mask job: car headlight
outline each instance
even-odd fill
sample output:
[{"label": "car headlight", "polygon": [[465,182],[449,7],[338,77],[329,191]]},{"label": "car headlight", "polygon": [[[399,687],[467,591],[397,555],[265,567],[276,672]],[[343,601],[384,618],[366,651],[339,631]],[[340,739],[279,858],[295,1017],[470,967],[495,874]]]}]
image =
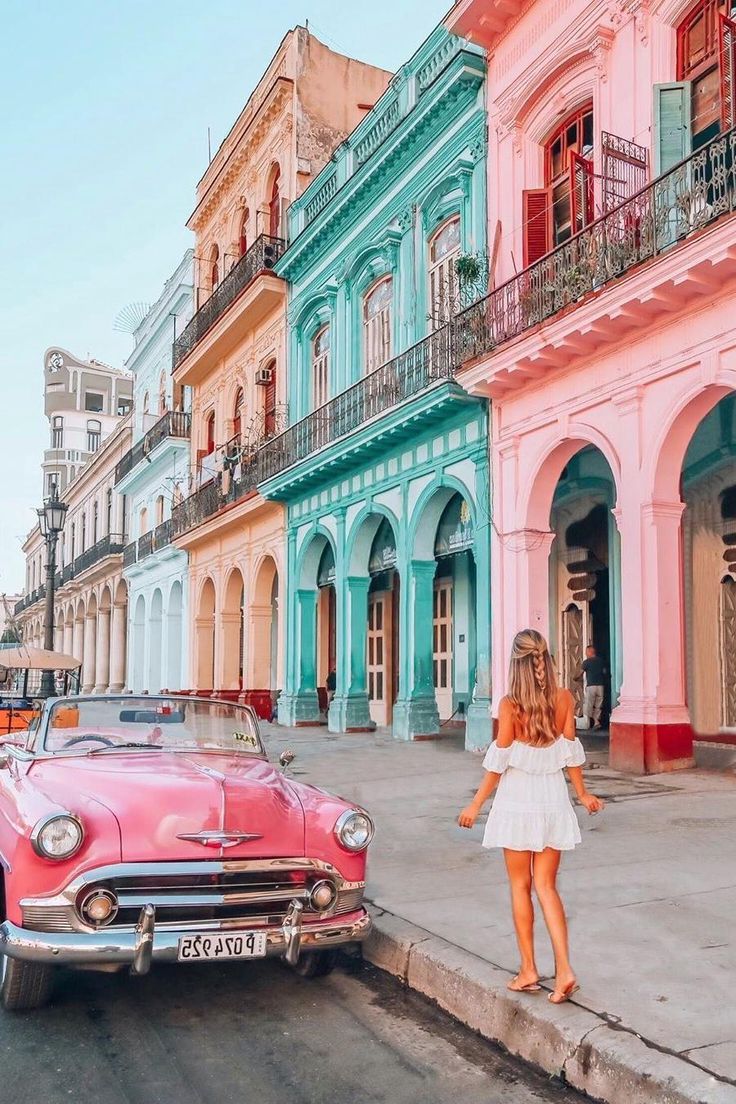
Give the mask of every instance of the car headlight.
[{"label": "car headlight", "polygon": [[334,831],[339,842],[347,850],[357,852],[365,849],[372,840],[374,832],[374,826],[370,817],[364,812],[360,810],[347,810],[337,820]]},{"label": "car headlight", "polygon": [[37,853],[44,858],[61,860],[71,857],[80,847],[84,838],[84,832],[81,822],[74,816],[70,814],[56,814],[39,821],[36,825],[31,835],[31,843]]}]

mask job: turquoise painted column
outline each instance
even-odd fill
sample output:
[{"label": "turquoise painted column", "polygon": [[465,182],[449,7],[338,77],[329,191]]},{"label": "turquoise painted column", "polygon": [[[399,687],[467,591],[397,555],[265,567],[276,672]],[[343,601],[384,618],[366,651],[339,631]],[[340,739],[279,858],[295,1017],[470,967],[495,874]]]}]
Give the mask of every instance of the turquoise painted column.
[{"label": "turquoise painted column", "polygon": [[393,736],[399,739],[410,740],[419,736],[436,735],[441,730],[435,696],[433,676],[433,597],[436,563],[433,559],[429,561],[409,560],[405,575],[401,580],[401,606],[406,605],[406,614],[402,621],[408,628],[407,639],[399,642],[408,661],[401,664],[402,680],[399,698],[395,704],[393,714]]},{"label": "turquoise painted column", "polygon": [[367,576],[361,577],[345,577],[342,588],[344,615],[344,630],[342,652],[338,648],[337,690],[330,708],[328,722],[330,731],[343,732],[373,729],[375,725],[370,716],[367,688],[366,658],[367,648],[367,608],[370,580]]},{"label": "turquoise painted column", "polygon": [[288,726],[320,723],[319,703],[316,687],[316,614],[317,588],[296,588],[293,583],[296,578],[296,533],[291,531],[288,538],[286,684],[278,702],[278,723]]},{"label": "turquoise painted column", "polygon": [[622,637],[621,626],[621,541],[615,509],[609,513],[608,522],[609,593],[610,657],[608,657],[611,674],[611,709],[615,708],[619,703],[619,696],[623,675]]},{"label": "turquoise painted column", "polygon": [[477,750],[485,748],[491,743],[493,736],[493,727],[491,705],[491,611],[490,588],[490,524],[486,522],[477,528],[473,547],[476,570],[475,605],[476,679],[466,721],[465,745],[467,750]]}]

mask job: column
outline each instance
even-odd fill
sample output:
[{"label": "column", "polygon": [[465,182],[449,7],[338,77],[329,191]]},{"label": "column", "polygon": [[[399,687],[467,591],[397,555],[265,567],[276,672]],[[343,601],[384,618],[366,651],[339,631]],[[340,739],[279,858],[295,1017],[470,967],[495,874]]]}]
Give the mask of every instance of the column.
[{"label": "column", "polygon": [[94,690],[96,659],[96,639],[97,619],[96,612],[92,615],[88,612],[85,617],[84,626],[84,659],[82,671],[82,693],[89,694]]},{"label": "column", "polygon": [[110,680],[110,626],[111,612],[109,608],[101,608],[98,613],[95,680],[94,693],[103,694],[107,692]]},{"label": "column", "polygon": [[83,619],[76,619],[73,623],[73,630],[72,656],[82,665],[84,656],[84,623]]},{"label": "column", "polygon": [[399,640],[408,662],[401,664],[403,683],[393,714],[393,735],[397,738],[407,740],[440,734],[440,725],[435,696],[433,673],[433,597],[436,563],[433,559],[429,561],[409,560],[407,573],[401,579],[400,601],[402,606],[406,603],[406,615],[401,619],[408,629],[407,638]]},{"label": "column", "polygon": [[278,715],[279,723],[291,726],[320,724],[319,705],[316,684],[316,624],[317,588],[298,588],[294,596],[294,620],[292,638],[292,645],[294,649],[293,692],[282,695],[279,700]]},{"label": "column", "polygon": [[240,627],[240,614],[239,610],[235,612],[221,613],[219,619],[221,646],[219,650],[218,663],[215,673],[215,685],[229,694],[234,691],[239,691]]},{"label": "column", "polygon": [[686,768],[693,765],[693,739],[685,692],[685,650],[681,522],[684,505],[681,501],[640,501],[638,485],[627,479],[622,480],[620,503],[615,512],[621,538],[622,618],[622,642],[625,661],[619,704],[611,715],[610,764],[616,769],[646,773]]},{"label": "column", "polygon": [[329,710],[328,723],[329,731],[340,732],[372,730],[376,725],[371,721],[367,688],[366,660],[367,650],[367,608],[370,577],[347,577],[338,590],[338,608],[341,604],[344,608],[343,619],[338,618],[338,657],[336,693]]},{"label": "column", "polygon": [[126,677],[125,661],[126,651],[126,623],[127,603],[123,602],[113,604],[111,624],[110,680],[109,691],[113,693],[122,691],[125,685]]},{"label": "column", "polygon": [[475,636],[476,642],[475,683],[467,713],[465,739],[466,750],[478,750],[486,748],[493,739],[493,722],[491,702],[491,669],[490,524],[488,523],[477,530],[473,549],[476,571],[475,600]]},{"label": "column", "polygon": [[73,623],[68,620],[64,623],[63,630],[63,637],[62,650],[65,655],[74,655],[73,630]]},{"label": "column", "polygon": [[272,606],[268,605],[251,605],[248,610],[248,625],[247,629],[248,643],[244,676],[243,700],[255,708],[259,716],[265,719],[271,719],[271,677],[272,625],[273,615]]}]

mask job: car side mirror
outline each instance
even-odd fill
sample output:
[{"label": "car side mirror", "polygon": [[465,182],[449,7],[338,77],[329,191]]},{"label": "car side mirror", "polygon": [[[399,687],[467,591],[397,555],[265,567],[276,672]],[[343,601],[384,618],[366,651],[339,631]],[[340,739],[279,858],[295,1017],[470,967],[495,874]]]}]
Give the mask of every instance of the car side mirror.
[{"label": "car side mirror", "polygon": [[7,748],[0,746],[0,770],[8,768],[10,761],[11,757],[11,753]]},{"label": "car side mirror", "polygon": [[279,762],[282,768],[285,769],[292,763],[296,756],[292,750],[287,749],[283,751],[279,757]]}]

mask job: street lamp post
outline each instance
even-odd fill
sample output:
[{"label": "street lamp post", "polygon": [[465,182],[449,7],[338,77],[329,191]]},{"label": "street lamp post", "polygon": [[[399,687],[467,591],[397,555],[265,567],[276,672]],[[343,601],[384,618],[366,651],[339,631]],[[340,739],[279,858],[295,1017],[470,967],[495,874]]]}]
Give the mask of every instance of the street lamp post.
[{"label": "street lamp post", "polygon": [[[68,505],[59,499],[57,485],[53,485],[50,497],[46,499],[42,508],[37,510],[40,530],[46,545],[46,585],[44,623],[44,648],[49,651],[54,650],[54,612],[56,557],[56,551],[59,534],[62,532]],[[40,691],[43,697],[54,696],[54,670],[43,670]]]}]

